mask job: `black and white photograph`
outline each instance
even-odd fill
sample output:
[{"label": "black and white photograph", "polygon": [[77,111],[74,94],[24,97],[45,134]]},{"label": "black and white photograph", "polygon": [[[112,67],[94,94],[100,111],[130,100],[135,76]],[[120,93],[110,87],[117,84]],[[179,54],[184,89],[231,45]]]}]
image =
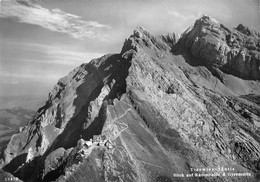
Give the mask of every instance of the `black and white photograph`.
[{"label": "black and white photograph", "polygon": [[260,182],[260,0],[0,0],[0,182]]}]

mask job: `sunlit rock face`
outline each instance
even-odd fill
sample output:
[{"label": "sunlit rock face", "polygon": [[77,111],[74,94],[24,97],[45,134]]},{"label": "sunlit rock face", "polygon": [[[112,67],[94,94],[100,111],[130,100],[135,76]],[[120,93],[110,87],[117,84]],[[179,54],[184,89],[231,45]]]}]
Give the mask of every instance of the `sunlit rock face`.
[{"label": "sunlit rock face", "polygon": [[[13,136],[6,149],[3,167],[4,171],[24,181],[68,181],[72,182],[99,181],[152,181],[228,181],[256,181],[256,175],[260,169],[260,129],[260,109],[259,102],[260,84],[258,80],[259,70],[250,63],[250,74],[228,65],[238,64],[235,59],[228,58],[229,52],[239,49],[228,37],[233,32],[208,16],[204,16],[179,37],[173,33],[160,36],[153,36],[149,31],[142,27],[137,28],[129,38],[125,40],[121,52],[117,54],[106,55],[87,64],[83,64],[61,79],[50,93],[46,105],[39,109],[35,116],[22,130],[19,134]],[[221,176],[217,178],[208,176],[176,177],[194,173],[193,169],[211,169],[220,167],[231,168],[233,173],[250,173],[252,176],[242,177]],[[234,32],[242,38],[253,36],[258,40],[259,34],[239,24]],[[239,45],[249,54],[250,50],[242,40]],[[98,135],[105,138],[104,145],[95,139]]]}]

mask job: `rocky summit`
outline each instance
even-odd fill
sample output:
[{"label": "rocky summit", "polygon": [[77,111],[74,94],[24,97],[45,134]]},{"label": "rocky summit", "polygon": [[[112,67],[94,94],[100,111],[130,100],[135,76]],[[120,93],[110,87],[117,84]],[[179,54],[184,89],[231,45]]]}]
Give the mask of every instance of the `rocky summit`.
[{"label": "rocky summit", "polygon": [[27,125],[20,129],[20,133],[13,135],[4,152],[1,174],[2,178],[15,178],[23,181],[90,182],[108,181],[113,182],[123,181],[130,182],[250,182],[259,180],[260,164],[260,56],[260,34],[242,25],[238,26],[232,30],[210,17],[205,15],[199,19],[179,37],[176,33],[154,36],[148,31],[141,27],[137,28],[129,38],[125,40],[121,52],[117,54],[109,54],[81,65],[59,80],[50,93],[45,105],[39,109],[32,119]]}]

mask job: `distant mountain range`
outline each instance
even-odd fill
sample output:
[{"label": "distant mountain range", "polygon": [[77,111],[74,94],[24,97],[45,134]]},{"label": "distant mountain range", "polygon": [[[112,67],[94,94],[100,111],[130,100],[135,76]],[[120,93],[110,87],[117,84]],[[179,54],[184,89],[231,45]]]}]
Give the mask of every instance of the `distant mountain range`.
[{"label": "distant mountain range", "polygon": [[[129,38],[125,40],[121,52],[117,54],[109,54],[93,60],[89,63],[81,65],[59,80],[50,93],[45,105],[41,107],[25,127],[21,128],[18,134],[13,135],[4,152],[2,163],[2,176],[14,176],[24,181],[89,182],[105,181],[144,182],[171,182],[180,181],[187,182],[191,181],[208,182],[218,181],[225,182],[250,182],[259,180],[260,164],[260,44],[260,33],[241,25],[232,30],[210,17],[205,15],[199,19],[179,37],[173,33],[154,37],[147,29],[141,27],[137,28]],[[7,123],[13,123],[14,118]]]},{"label": "distant mountain range", "polygon": [[24,127],[32,118],[33,114],[35,114],[35,111],[34,111],[27,109],[16,107],[15,108],[3,109],[0,110],[0,148],[1,156],[3,157],[2,153],[4,148],[11,138],[12,135],[18,133],[19,133],[19,129],[20,127]]},{"label": "distant mountain range", "polygon": [[7,95],[5,96],[1,95],[0,98],[0,109],[3,109],[16,107],[27,108],[25,109],[35,110],[44,104],[45,101],[47,97],[47,93],[46,95],[10,95],[12,96]]}]

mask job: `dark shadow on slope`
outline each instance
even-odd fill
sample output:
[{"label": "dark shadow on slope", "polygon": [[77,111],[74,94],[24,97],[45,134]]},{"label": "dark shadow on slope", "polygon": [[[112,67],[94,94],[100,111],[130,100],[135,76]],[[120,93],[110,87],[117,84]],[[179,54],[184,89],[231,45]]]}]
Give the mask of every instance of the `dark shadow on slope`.
[{"label": "dark shadow on slope", "polygon": [[[205,75],[205,71],[203,71],[203,69],[196,69],[197,66],[198,67],[203,67],[210,72],[210,73],[224,84],[225,84],[225,74],[231,74],[225,72],[218,66],[207,61],[207,60],[200,58],[198,58],[194,56],[187,50],[182,50],[180,49],[175,51],[177,52],[172,53],[177,56],[180,55],[184,58],[184,61],[190,65],[190,66],[195,68],[196,70],[193,71],[195,71],[200,74],[200,75],[206,79],[208,79],[208,76],[211,76],[209,75]],[[189,70],[188,68],[187,71]]]},{"label": "dark shadow on slope", "polygon": [[243,98],[244,98],[260,106],[260,95],[248,94],[249,95],[244,95],[240,97]]},{"label": "dark shadow on slope", "polygon": [[[82,107],[80,112],[73,118],[72,118],[66,126],[64,130],[55,140],[50,148],[51,151],[53,151],[60,147],[62,147],[65,149],[67,149],[76,145],[78,140],[80,139],[80,135],[82,134],[83,130],[82,126],[86,119],[88,115],[88,107],[91,101],[93,101],[97,98],[100,93],[103,86],[104,85],[100,85],[95,89],[94,89],[92,93],[90,95],[87,100],[87,103]],[[49,154],[49,151],[48,153],[45,154]]]},{"label": "dark shadow on slope", "polygon": [[14,174],[14,173],[17,169],[19,167],[24,163],[25,160],[26,162],[27,153],[23,153],[25,154],[22,154],[16,157],[9,163],[5,166],[4,166],[3,170],[12,174]]},{"label": "dark shadow on slope", "polygon": [[47,182],[54,181],[59,178],[59,176],[63,174],[64,172],[64,167],[65,167],[64,165],[60,165],[58,168],[50,172],[44,177],[43,182]]},{"label": "dark shadow on slope", "polygon": [[62,124],[61,109],[60,104],[58,104],[57,108],[57,112],[55,120],[56,120],[56,124],[55,127],[60,128],[61,128]]},{"label": "dark shadow on slope", "polygon": [[[21,180],[25,181],[25,182],[29,180],[31,175],[35,170],[35,166],[39,163],[40,157],[40,156],[35,157],[33,160],[27,163],[24,163],[26,159],[27,153],[23,153],[25,154],[22,154],[13,159],[12,161],[3,168],[3,170],[10,173],[14,176],[19,178]],[[21,170],[22,169],[27,169],[25,170]],[[18,168],[19,170],[17,170]]]},{"label": "dark shadow on slope", "polygon": [[129,72],[129,67],[131,66],[131,62],[127,60],[122,60],[120,64],[117,65],[117,69],[113,70],[111,77],[112,78],[116,81],[109,94],[105,99],[108,100],[112,100],[116,98],[120,99],[121,95],[125,93],[126,93],[126,77],[128,76]]},{"label": "dark shadow on slope", "polygon": [[129,75],[128,70],[131,65],[132,53],[128,53],[126,57],[128,58],[122,58],[122,54],[116,54],[108,57],[104,60],[101,59],[99,64],[99,70],[103,70],[103,80],[104,84],[108,84],[108,85],[112,86],[112,88],[109,94],[105,99],[106,100],[112,100],[116,98],[117,98],[124,93],[126,93],[126,77]]},{"label": "dark shadow on slope", "polygon": [[177,56],[179,55],[183,56],[184,59],[186,63],[187,63],[191,66],[195,67],[200,66],[207,66],[211,65],[209,64],[204,60],[197,58],[194,56],[187,50],[177,49],[179,50],[174,50],[176,51],[171,53],[174,53],[172,54]]},{"label": "dark shadow on slope", "polygon": [[93,138],[93,135],[100,135],[102,131],[106,118],[106,115],[107,103],[105,100],[101,107],[97,118],[95,118],[93,122],[89,125],[87,129],[83,131],[82,136],[84,140],[89,140]]},{"label": "dark shadow on slope", "polygon": [[34,124],[37,120],[38,116],[39,118],[42,113],[43,115],[43,111],[44,112],[49,108],[52,106],[52,102],[49,100],[47,101],[46,101],[45,105],[39,108],[32,118],[27,124],[27,125],[32,124]]},{"label": "dark shadow on slope", "polygon": [[212,74],[212,75],[216,77],[221,81],[223,82],[222,78],[220,74],[220,71],[224,73],[225,74],[232,75],[236,77],[240,78],[244,80],[256,80],[244,75],[237,70],[235,70],[228,65],[232,64],[235,67],[237,61],[237,57],[233,58],[230,62],[232,63],[227,63],[221,66],[216,64],[216,63],[209,62],[209,61],[205,59],[199,58],[193,55],[192,54],[188,49],[178,45],[171,51],[173,55],[182,55],[184,58],[186,63],[187,63],[191,66],[195,67],[199,66],[203,66],[207,68]]},{"label": "dark shadow on slope", "polygon": [[223,73],[232,75],[236,77],[240,78],[244,80],[254,80],[254,81],[258,79],[253,79],[247,76],[243,75],[243,73],[238,71],[239,70],[234,70],[229,68],[227,65],[223,65],[223,66],[219,68]]}]

